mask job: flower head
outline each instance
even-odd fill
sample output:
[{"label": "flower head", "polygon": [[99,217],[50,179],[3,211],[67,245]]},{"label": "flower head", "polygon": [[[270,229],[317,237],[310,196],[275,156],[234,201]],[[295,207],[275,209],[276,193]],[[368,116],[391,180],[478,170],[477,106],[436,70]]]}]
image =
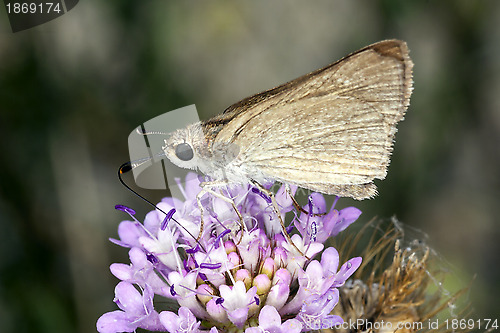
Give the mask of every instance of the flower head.
[{"label": "flower head", "polygon": [[97,323],[97,331],[106,333],[111,332],[133,332],[138,328],[153,330],[160,330],[162,326],[159,319],[159,314],[153,308],[153,293],[151,288],[147,284],[142,296],[132,284],[122,281],[115,287],[115,302],[121,310],[119,310],[107,313],[100,317]]},{"label": "flower head", "polygon": [[[455,293],[445,290],[443,286],[443,264],[422,239],[414,240],[402,247],[404,232],[399,222],[394,219],[387,227],[382,221],[368,223],[356,236],[364,236],[372,226],[374,231],[370,238],[375,238],[380,230],[384,231],[377,242],[370,242],[362,247],[360,254],[365,258],[375,258],[355,271],[351,279],[339,287],[339,302],[332,311],[332,315],[341,317],[347,325],[336,323],[329,332],[343,333],[352,332],[399,332],[404,333],[417,332],[467,332],[471,327],[456,327],[451,330],[444,325],[437,325],[438,322],[447,321],[465,322],[457,306],[458,300],[468,288],[462,289]],[[356,252],[357,241],[348,237],[344,239],[333,239],[341,249],[346,242]],[[348,270],[341,267],[338,274]],[[394,249],[392,256],[389,249]]]},{"label": "flower head", "polygon": [[[174,198],[165,198],[157,205],[158,209],[147,214],[143,224],[136,219],[132,210],[122,206],[116,207],[131,215],[132,221],[123,221],[119,227],[119,240],[112,240],[116,244],[130,248],[130,264],[111,264],[111,272],[121,280],[119,286],[126,285],[131,301],[121,300],[125,294],[117,292],[118,306],[123,310],[105,314],[98,320],[98,331],[103,332],[129,332],[138,327],[153,330],[162,330],[170,332],[298,332],[330,327],[343,320],[339,316],[331,314],[339,299],[339,289],[361,264],[361,257],[349,259],[339,268],[339,251],[323,244],[327,238],[343,230],[359,216],[360,211],[351,207],[338,211],[333,208],[327,213],[325,199],[315,192],[310,196],[309,203],[297,212],[291,197],[296,189],[292,186],[289,192],[283,185],[277,192],[275,198],[280,210],[276,212],[269,197],[258,189],[249,186],[229,186],[221,189],[221,197],[208,193],[200,198],[201,208],[196,197],[201,190],[199,178],[190,173],[182,190],[184,201]],[[287,212],[293,212],[293,219],[286,231],[282,230],[280,219],[285,220]],[[160,309],[167,299],[178,304],[180,310]],[[296,233],[288,237],[290,229],[296,229]],[[322,251],[321,260],[314,258]],[[134,284],[143,292],[142,296],[135,288]],[[122,306],[130,301],[133,306]],[[156,297],[153,305],[153,293]]]}]

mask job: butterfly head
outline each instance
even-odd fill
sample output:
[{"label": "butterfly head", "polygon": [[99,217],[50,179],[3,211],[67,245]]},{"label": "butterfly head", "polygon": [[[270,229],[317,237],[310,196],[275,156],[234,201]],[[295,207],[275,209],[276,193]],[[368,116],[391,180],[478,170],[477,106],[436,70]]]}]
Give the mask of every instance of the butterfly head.
[{"label": "butterfly head", "polygon": [[204,153],[206,145],[203,132],[199,123],[195,123],[183,129],[180,129],[172,133],[170,137],[164,141],[165,143],[162,148],[167,158],[174,164],[182,168],[197,170],[203,162],[202,157]]}]

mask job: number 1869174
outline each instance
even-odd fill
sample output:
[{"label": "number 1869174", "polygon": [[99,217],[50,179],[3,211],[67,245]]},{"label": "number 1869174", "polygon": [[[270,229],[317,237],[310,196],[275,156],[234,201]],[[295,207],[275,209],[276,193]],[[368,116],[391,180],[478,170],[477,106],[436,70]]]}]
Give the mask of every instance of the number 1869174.
[{"label": "number 1869174", "polygon": [[471,319],[446,319],[445,322],[445,328],[455,330],[460,329],[462,330],[467,329],[471,330],[474,329],[483,329],[487,330],[492,329],[498,329],[498,324],[497,319],[475,319],[477,320]]},{"label": "number 1869174", "polygon": [[10,2],[6,3],[7,14],[40,14],[61,13],[62,10],[60,2],[43,2],[45,3],[25,2],[22,3],[16,2],[13,3]]}]

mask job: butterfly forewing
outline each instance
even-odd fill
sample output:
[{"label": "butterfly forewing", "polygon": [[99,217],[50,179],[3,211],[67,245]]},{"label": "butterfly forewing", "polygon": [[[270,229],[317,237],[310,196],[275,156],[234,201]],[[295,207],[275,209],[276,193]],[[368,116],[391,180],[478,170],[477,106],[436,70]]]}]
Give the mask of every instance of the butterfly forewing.
[{"label": "butterfly forewing", "polygon": [[391,40],[377,43],[360,50],[331,65],[273,89],[250,97],[230,107],[220,116],[224,123],[214,134],[214,142],[234,143],[239,147],[239,155],[234,162],[248,171],[250,179],[252,174],[263,174],[268,178],[325,193],[352,197],[360,199],[372,196],[377,192],[372,179],[385,179],[397,122],[402,119],[409,102],[412,87],[411,74],[412,65],[405,42]]}]

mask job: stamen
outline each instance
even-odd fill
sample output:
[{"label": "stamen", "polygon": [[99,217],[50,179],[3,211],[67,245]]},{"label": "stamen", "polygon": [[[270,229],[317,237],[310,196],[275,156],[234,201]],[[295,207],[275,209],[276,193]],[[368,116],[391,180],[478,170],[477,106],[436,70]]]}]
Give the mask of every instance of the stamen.
[{"label": "stamen", "polygon": [[214,210],[209,207],[204,207],[204,208],[209,214],[211,216],[220,223],[219,218],[218,220],[218,216]]},{"label": "stamen", "polygon": [[340,197],[339,196],[335,196],[334,202],[333,203],[331,207],[331,210],[333,210],[336,204]]},{"label": "stamen", "polygon": [[317,238],[316,239],[317,231],[317,226],[316,222],[312,222],[311,225],[311,241],[315,242]]},{"label": "stamen", "polygon": [[119,246],[130,248],[131,246],[128,244],[122,241],[112,238],[108,238],[108,239],[110,242]]},{"label": "stamen", "polygon": [[229,231],[231,230],[227,229],[222,232],[222,233],[217,236],[215,241],[214,246],[217,250],[220,245],[220,239],[221,239],[225,236],[231,232]]},{"label": "stamen", "polygon": [[216,264],[208,263],[204,263],[200,264],[200,266],[201,270],[202,269],[204,268],[209,269],[218,269],[223,265],[220,263],[214,263]]},{"label": "stamen", "polygon": [[253,187],[252,190],[252,192],[257,194],[263,198],[268,204],[271,204],[272,202],[271,198],[265,194],[257,188]]},{"label": "stamen", "polygon": [[221,298],[219,298],[214,302],[218,305],[219,305],[223,303],[224,301],[224,299],[220,297]]},{"label": "stamen", "polygon": [[[196,294],[197,295],[204,296],[213,297],[213,295],[209,293],[206,293],[200,292],[197,290],[192,289],[183,285],[180,285],[180,287],[181,287]],[[207,286],[209,289],[208,285],[204,285]]]},{"label": "stamen", "polygon": [[176,296],[177,294],[174,289],[174,285],[173,283],[170,287],[170,293],[172,296]]},{"label": "stamen", "polygon": [[178,188],[181,192],[185,199],[186,201],[188,198],[188,197],[183,186],[182,187],[181,179],[179,177],[175,177],[174,179],[178,187]]},{"label": "stamen", "polygon": [[115,209],[118,210],[128,213],[130,215],[134,215],[137,213],[133,209],[123,205],[117,204],[119,205],[115,205]]},{"label": "stamen", "polygon": [[260,299],[256,296],[255,295],[254,299],[257,306],[261,305],[260,304]]},{"label": "stamen", "polygon": [[178,252],[176,247],[174,243],[173,237],[170,237],[170,241],[172,246],[173,247],[171,248],[176,250],[172,251],[174,255],[177,265],[178,270],[181,275],[182,275],[181,266],[181,260]]},{"label": "stamen", "polygon": [[314,215],[313,211],[313,207],[312,198],[310,195],[308,200],[309,212],[309,217],[312,217]]},{"label": "stamen", "polygon": [[153,264],[154,265],[158,264],[159,260],[158,259],[154,254],[148,253],[146,256],[147,260]]},{"label": "stamen", "polygon": [[160,226],[160,228],[163,232],[166,228],[168,223],[172,218],[176,211],[175,207],[174,209],[173,207],[166,215]]},{"label": "stamen", "polygon": [[187,263],[187,259],[184,259],[183,262],[184,269],[188,272],[192,270],[191,269],[188,265]]},{"label": "stamen", "polygon": [[193,248],[189,249],[185,249],[185,252],[188,254],[193,254],[199,251],[200,249],[199,244],[195,244],[197,245]]},{"label": "stamen", "polygon": [[208,280],[207,276],[203,273],[199,272],[198,275],[203,281],[208,281]]}]

